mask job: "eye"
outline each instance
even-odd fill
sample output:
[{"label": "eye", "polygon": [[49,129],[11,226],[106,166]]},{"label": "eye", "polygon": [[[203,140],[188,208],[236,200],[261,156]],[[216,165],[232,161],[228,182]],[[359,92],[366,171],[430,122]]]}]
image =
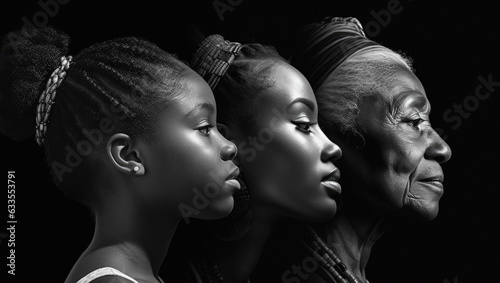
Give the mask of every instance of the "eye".
[{"label": "eye", "polygon": [[293,121],[292,123],[296,125],[296,129],[306,134],[311,133],[310,127],[314,124],[310,122],[301,122]]},{"label": "eye", "polygon": [[409,123],[412,127],[417,128],[418,128],[418,126],[426,120],[419,118],[416,119],[410,120],[406,123]]},{"label": "eye", "polygon": [[198,132],[199,132],[203,135],[205,136],[209,136],[210,134],[211,129],[215,126],[211,125],[205,125],[207,126],[203,126],[199,128],[197,128]]}]

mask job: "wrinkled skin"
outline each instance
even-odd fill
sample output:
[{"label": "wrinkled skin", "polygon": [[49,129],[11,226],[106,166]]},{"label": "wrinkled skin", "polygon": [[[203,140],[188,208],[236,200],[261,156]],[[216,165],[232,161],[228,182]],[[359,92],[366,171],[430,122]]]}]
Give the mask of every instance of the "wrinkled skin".
[{"label": "wrinkled skin", "polygon": [[346,145],[346,161],[349,167],[349,175],[355,176],[352,188],[354,194],[361,199],[381,212],[393,211],[403,209],[423,220],[432,220],[437,216],[439,209],[439,201],[444,192],[443,187],[444,175],[440,164],[449,160],[451,156],[451,150],[447,143],[438,135],[429,122],[429,115],[431,108],[424,89],[420,81],[408,68],[401,66],[394,71],[388,78],[391,82],[386,90],[377,95],[364,98],[361,103],[358,121],[365,141],[363,149],[355,149],[353,145]]}]

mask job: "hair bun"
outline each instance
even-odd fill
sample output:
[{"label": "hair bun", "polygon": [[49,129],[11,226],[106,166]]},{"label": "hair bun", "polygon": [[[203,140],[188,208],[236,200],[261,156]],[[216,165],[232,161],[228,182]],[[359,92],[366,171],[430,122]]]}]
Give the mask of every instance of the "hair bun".
[{"label": "hair bun", "polygon": [[69,38],[66,34],[51,27],[45,27],[34,29],[23,29],[11,32],[4,36],[0,52],[0,133],[14,140],[21,140],[31,137],[35,131],[36,105],[50,75],[59,66],[60,58],[68,53]]}]

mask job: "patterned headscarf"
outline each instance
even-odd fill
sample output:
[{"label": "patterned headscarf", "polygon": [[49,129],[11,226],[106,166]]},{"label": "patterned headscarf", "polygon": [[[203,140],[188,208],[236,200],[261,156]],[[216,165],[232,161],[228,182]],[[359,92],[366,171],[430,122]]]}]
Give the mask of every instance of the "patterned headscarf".
[{"label": "patterned headscarf", "polygon": [[343,62],[354,54],[363,49],[375,46],[380,46],[379,44],[366,38],[361,24],[356,18],[348,17],[350,18],[329,17],[318,23],[308,24],[300,31],[296,47],[292,54],[292,63],[309,81],[315,91],[333,71]]}]

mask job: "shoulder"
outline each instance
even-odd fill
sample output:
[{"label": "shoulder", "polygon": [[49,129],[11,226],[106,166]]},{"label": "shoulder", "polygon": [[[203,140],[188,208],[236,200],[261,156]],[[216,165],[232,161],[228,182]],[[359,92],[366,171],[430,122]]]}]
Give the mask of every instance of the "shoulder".
[{"label": "shoulder", "polygon": [[120,276],[114,275],[107,275],[93,280],[89,283],[131,283],[134,282],[130,280]]}]

